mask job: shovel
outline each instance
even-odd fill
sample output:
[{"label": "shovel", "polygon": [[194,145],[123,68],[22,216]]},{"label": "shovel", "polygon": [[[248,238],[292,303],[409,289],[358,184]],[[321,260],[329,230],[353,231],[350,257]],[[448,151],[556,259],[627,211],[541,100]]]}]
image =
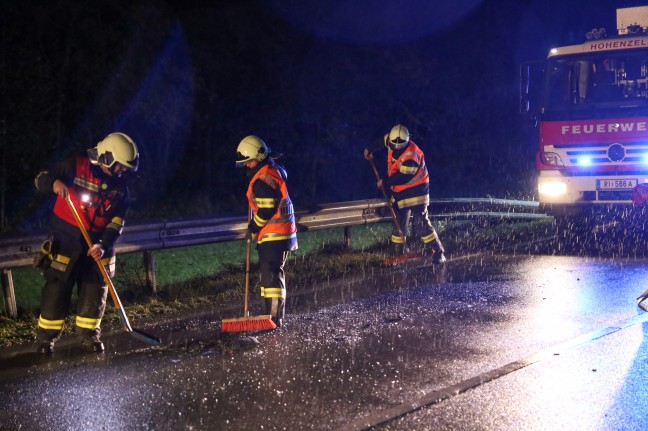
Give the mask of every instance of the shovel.
[{"label": "shovel", "polygon": [[[134,337],[141,341],[150,345],[157,346],[161,344],[161,340],[154,336],[132,327],[126,315],[113,283],[104,266],[101,262],[101,260],[95,260],[108,287],[111,296],[118,313],[123,329]],[[92,248],[93,244],[73,203],[68,195],[65,199],[69,207],[77,222],[77,224],[89,248]]]}]

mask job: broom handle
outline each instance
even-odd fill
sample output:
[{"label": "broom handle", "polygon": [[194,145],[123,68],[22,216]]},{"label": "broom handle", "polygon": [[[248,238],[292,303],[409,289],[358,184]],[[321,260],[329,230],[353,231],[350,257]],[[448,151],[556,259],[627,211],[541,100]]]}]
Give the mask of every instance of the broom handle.
[{"label": "broom handle", "polygon": [[[249,317],[248,307],[249,305],[249,293],[251,257],[251,234],[248,234],[246,241],[246,249],[245,284],[244,312],[243,315],[245,317]],[[252,218],[252,210],[253,209],[249,208],[248,213],[248,225]]]},{"label": "broom handle", "polygon": [[[108,286],[111,297],[117,309],[122,310],[122,304],[116,292],[115,288],[100,259],[95,261],[99,268],[104,279]],[[65,198],[69,207],[77,222],[79,228],[89,248],[92,248],[93,244],[73,203],[68,194]],[[132,328],[124,312],[119,314],[127,331],[132,332]]]},{"label": "broom handle", "polygon": [[[382,193],[390,211],[394,221],[394,223],[398,231],[400,236],[405,240],[404,230],[401,227],[394,209],[385,189],[385,184],[381,189]],[[365,156],[369,161],[377,179],[377,180],[381,180],[380,174],[379,174],[377,169],[373,160],[373,155],[371,151],[365,150],[366,153]]]}]

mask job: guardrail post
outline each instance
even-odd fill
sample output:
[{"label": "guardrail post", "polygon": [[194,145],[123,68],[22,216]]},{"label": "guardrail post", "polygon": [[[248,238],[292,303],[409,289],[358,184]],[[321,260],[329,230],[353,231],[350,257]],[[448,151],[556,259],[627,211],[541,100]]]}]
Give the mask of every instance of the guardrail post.
[{"label": "guardrail post", "polygon": [[144,251],[144,263],[146,274],[146,286],[150,294],[157,294],[157,289],[155,271],[155,263],[153,251]]},{"label": "guardrail post", "polygon": [[344,246],[346,249],[350,249],[352,247],[352,243],[351,226],[348,226],[344,227]]},{"label": "guardrail post", "polygon": [[5,308],[5,314],[11,318],[17,319],[18,315],[17,308],[14,291],[14,286],[13,282],[12,273],[10,269],[2,269],[2,282],[4,302]]}]

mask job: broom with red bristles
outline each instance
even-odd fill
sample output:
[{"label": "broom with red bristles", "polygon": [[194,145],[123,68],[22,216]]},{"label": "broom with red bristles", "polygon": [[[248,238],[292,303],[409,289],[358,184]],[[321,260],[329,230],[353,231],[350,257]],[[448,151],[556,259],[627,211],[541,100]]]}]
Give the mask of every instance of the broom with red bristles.
[{"label": "broom with red bristles", "polygon": [[[244,306],[243,317],[227,319],[222,319],[221,332],[241,332],[267,330],[275,329],[276,325],[271,316],[267,315],[256,316],[250,317],[248,309],[249,303],[249,290],[251,251],[251,235],[248,234],[246,240],[246,256],[245,279],[245,285]],[[251,220],[252,214],[251,209],[248,214],[248,221]]]}]

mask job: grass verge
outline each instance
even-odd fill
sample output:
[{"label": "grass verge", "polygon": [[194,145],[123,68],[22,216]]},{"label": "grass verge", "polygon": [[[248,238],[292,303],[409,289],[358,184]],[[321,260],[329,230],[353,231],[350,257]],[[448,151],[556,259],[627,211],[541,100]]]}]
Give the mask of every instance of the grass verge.
[{"label": "grass verge", "polygon": [[[155,270],[158,293],[154,296],[147,293],[142,255],[138,253],[119,256],[114,282],[129,318],[134,319],[166,315],[213,305],[239,303],[244,289],[245,241],[229,242],[156,251],[155,256]],[[286,274],[289,295],[291,288],[310,285],[325,280],[333,280],[349,273],[360,272],[364,269],[381,266],[388,252],[387,240],[391,233],[391,224],[358,225],[352,229],[352,246],[348,249],[343,246],[344,233],[342,228],[299,233],[299,249],[291,254],[286,265]],[[548,221],[481,223],[473,221],[437,223],[437,229],[447,250],[452,254],[480,251],[506,252],[521,244],[530,244],[537,234],[547,230]],[[19,268],[13,271],[19,314],[18,321],[0,316],[0,347],[35,340],[40,292],[44,282],[42,274],[30,268]],[[103,328],[118,328],[119,317],[110,303],[102,323]],[[251,288],[258,284],[257,254],[252,252]],[[69,316],[64,327],[67,334],[73,330],[73,318]],[[251,296],[259,294],[253,289]]]}]

